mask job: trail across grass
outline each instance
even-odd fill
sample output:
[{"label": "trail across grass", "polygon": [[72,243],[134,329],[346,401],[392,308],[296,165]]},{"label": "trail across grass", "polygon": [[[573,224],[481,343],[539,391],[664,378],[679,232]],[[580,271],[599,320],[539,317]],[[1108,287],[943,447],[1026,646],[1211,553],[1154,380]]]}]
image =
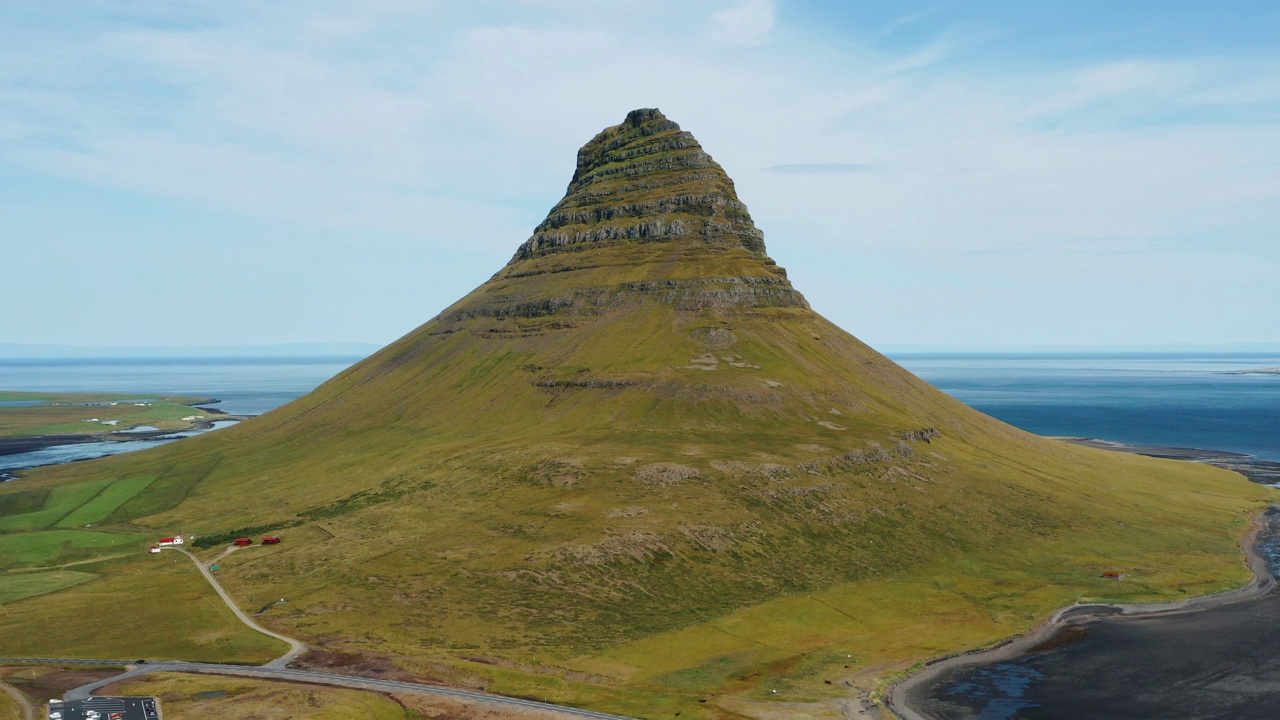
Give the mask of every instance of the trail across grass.
[{"label": "trail across grass", "polygon": [[105,519],[118,508],[154,482],[156,476],[138,476],[117,481],[111,484],[90,500],[76,508],[57,522],[54,526],[64,528],[77,527],[100,522]]},{"label": "trail across grass", "polygon": [[98,578],[91,573],[67,570],[56,570],[48,572],[0,575],[0,605],[23,599],[54,592]]},{"label": "trail across grass", "polygon": [[47,528],[60,521],[74,510],[97,496],[105,487],[111,484],[112,480],[100,480],[55,487],[49,492],[41,510],[0,518],[0,531],[9,532],[38,530]]},{"label": "trail across grass", "polygon": [[46,531],[0,535],[0,568],[8,568],[33,565],[51,564],[55,559],[77,559],[91,555],[88,551],[132,545],[139,546],[147,540],[147,536],[139,534],[113,533],[81,530],[50,530]]},{"label": "trail across grass", "polygon": [[[76,528],[101,522],[155,481],[156,475],[140,475],[114,480],[97,480],[56,487],[46,493],[16,494],[9,504],[27,511],[0,517],[0,531],[6,533],[41,530],[52,527],[63,528]],[[39,509],[28,509],[39,502]]]}]

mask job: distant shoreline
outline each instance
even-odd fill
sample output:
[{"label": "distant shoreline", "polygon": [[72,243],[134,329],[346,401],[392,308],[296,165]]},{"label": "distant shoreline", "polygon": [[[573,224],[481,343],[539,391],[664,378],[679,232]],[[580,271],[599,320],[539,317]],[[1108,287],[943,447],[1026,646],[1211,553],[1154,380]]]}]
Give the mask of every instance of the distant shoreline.
[{"label": "distant shoreline", "polygon": [[1073,437],[1055,437],[1054,439],[1093,448],[1137,454],[1156,458],[1171,459],[1205,463],[1242,474],[1251,481],[1261,484],[1274,485],[1280,484],[1280,462],[1259,459],[1245,453],[1166,446],[1135,445],[1104,440],[1095,438]]},{"label": "distant shoreline", "polygon": [[121,442],[152,439],[172,435],[176,433],[212,429],[214,422],[225,421],[244,421],[253,416],[229,414],[219,409],[207,406],[222,402],[216,398],[192,403],[188,406],[202,410],[217,417],[203,419],[192,422],[191,426],[186,429],[143,431],[114,430],[109,432],[59,435],[41,435],[5,438],[0,438],[0,456],[12,455],[36,451],[56,446],[98,442]]}]

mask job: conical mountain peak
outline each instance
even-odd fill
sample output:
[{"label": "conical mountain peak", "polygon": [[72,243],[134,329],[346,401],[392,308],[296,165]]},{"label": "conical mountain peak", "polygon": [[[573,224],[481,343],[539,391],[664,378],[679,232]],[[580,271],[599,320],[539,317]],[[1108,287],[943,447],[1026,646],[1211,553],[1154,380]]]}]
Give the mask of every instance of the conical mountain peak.
[{"label": "conical mountain peak", "polygon": [[[1225,472],[1081,448],[1033,437],[969,409],[883,357],[809,308],[771,260],[727,176],[689,134],[654,110],[639,110],[587,143],[569,191],[514,261],[440,315],[287,406],[218,432],[136,453],[51,469],[4,490],[0,511],[26,523],[53,486],[102,493],[103,482],[125,483],[133,489],[94,523],[130,542],[142,531],[198,533],[205,540],[283,530],[286,544],[229,562],[220,573],[242,607],[288,596],[290,612],[270,615],[272,627],[309,643],[308,663],[378,667],[647,717],[760,717],[786,709],[761,704],[776,686],[798,699],[832,697],[820,678],[842,677],[854,652],[868,687],[928,656],[988,643],[1081,594],[1150,593],[1150,597],[1244,581],[1231,536],[1268,497]],[[249,643],[211,649],[208,627],[153,599],[156,585],[136,582],[139,562],[98,562],[103,580],[12,603],[0,620],[0,653],[35,654],[23,636],[37,634],[40,643],[79,647],[84,609],[130,615],[103,625],[87,652],[163,647],[223,662],[259,657]],[[1128,590],[1099,578],[1100,567],[1130,568],[1137,580]],[[135,631],[140,621],[168,630],[162,647]]]},{"label": "conical mountain peak", "polygon": [[691,134],[657,110],[652,108],[631,111],[621,124],[603,130],[579,150],[575,172],[565,195],[517,252],[513,262],[551,253],[580,250],[585,245],[623,241],[675,243],[742,248],[764,259],[763,234],[755,227],[745,205],[738,198],[732,181]]}]

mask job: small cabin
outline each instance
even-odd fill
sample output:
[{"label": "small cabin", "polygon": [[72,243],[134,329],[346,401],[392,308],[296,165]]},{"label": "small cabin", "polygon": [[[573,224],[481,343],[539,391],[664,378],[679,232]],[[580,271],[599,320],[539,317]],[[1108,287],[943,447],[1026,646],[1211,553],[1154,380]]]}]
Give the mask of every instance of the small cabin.
[{"label": "small cabin", "polygon": [[149,553],[156,554],[161,552],[161,547],[158,545],[154,545],[149,548]]},{"label": "small cabin", "polygon": [[280,538],[275,536],[266,536],[262,538],[262,545],[274,545],[280,543]]},{"label": "small cabin", "polygon": [[1107,579],[1120,580],[1122,576],[1120,572],[1114,571],[1105,571],[1102,573],[1102,577]]},{"label": "small cabin", "polygon": [[249,546],[253,544],[252,539],[245,537],[237,538],[233,541],[233,545],[240,547]]}]

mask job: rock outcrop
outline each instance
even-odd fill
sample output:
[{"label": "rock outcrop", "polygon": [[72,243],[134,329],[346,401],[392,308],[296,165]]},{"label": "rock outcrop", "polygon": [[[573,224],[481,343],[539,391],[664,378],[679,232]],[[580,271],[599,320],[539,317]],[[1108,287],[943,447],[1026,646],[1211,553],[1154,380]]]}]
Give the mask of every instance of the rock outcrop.
[{"label": "rock outcrop", "polygon": [[740,247],[764,257],[763,234],[755,227],[745,205],[738,199],[732,180],[690,134],[655,109],[641,109],[630,112],[622,124],[604,130],[579,151],[575,173],[565,195],[517,252],[512,263],[542,254],[570,250],[579,244],[619,241],[675,242]]},{"label": "rock outcrop", "polygon": [[757,308],[809,308],[803,296],[791,286],[785,271],[766,255],[762,231],[756,228],[731,179],[694,138],[655,108],[631,111],[623,123],[600,132],[578,152],[576,169],[564,197],[519,248],[507,266],[471,296],[448,310],[440,319],[453,324],[480,318],[519,320],[601,314],[620,307],[654,301],[687,312]]}]

